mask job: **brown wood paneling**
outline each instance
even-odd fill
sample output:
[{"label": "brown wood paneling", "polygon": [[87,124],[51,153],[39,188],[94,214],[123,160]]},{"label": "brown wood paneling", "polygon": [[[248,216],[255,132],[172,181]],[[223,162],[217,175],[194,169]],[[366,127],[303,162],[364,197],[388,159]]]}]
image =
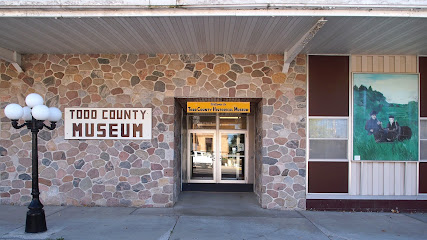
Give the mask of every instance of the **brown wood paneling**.
[{"label": "brown wood paneling", "polygon": [[419,165],[419,193],[427,193],[427,162],[420,162]]},{"label": "brown wood paneling", "polygon": [[349,56],[309,56],[309,116],[349,116]]},{"label": "brown wood paneling", "polygon": [[419,63],[420,83],[420,116],[423,117],[427,117],[427,57],[420,57],[419,59]]},{"label": "brown wood paneling", "polygon": [[348,193],[348,162],[308,162],[308,172],[309,176],[308,187],[308,193]]},{"label": "brown wood paneling", "polygon": [[306,204],[307,210],[326,211],[347,211],[370,212],[390,212],[392,209],[401,212],[427,212],[427,200],[371,200],[329,199],[307,199]]}]

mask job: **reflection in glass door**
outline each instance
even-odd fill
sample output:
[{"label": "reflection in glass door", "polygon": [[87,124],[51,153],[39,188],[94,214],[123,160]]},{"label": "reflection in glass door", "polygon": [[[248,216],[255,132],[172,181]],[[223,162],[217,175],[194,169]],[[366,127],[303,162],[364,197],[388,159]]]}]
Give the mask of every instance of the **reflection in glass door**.
[{"label": "reflection in glass door", "polygon": [[215,160],[215,133],[190,133],[190,175],[190,180],[214,180]]},{"label": "reflection in glass door", "polygon": [[221,174],[221,180],[245,180],[245,134],[241,133],[221,133],[220,142],[220,159],[221,164],[220,168]]}]

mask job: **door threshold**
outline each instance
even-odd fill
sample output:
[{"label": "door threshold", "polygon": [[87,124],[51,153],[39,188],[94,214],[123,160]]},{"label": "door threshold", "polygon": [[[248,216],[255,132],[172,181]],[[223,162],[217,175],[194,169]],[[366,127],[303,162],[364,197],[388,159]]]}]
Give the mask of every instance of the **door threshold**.
[{"label": "door threshold", "polygon": [[182,191],[196,191],[217,192],[253,192],[253,184],[243,184],[221,183],[182,183]]}]

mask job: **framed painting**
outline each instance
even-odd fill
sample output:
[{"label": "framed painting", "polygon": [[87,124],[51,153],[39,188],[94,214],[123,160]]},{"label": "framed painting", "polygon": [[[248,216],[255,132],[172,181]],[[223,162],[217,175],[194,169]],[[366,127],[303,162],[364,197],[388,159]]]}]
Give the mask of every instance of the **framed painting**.
[{"label": "framed painting", "polygon": [[391,161],[418,161],[419,147],[419,74],[394,74],[372,73],[354,73],[352,81],[353,111],[353,160],[360,160]]}]

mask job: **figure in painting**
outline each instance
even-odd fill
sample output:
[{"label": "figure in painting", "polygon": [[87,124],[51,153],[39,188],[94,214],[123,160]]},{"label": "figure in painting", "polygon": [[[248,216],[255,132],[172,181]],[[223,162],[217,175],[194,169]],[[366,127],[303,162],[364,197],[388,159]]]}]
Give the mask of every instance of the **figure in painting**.
[{"label": "figure in painting", "polygon": [[366,121],[365,128],[368,132],[368,135],[374,135],[376,142],[379,142],[383,140],[384,133],[384,129],[382,127],[382,122],[377,119],[377,113],[376,111],[372,111],[370,114],[370,118]]},{"label": "figure in painting", "polygon": [[377,112],[373,110],[370,114],[370,118],[366,121],[365,128],[368,132],[368,135],[373,135],[376,142],[380,143],[383,142],[390,142],[401,141],[405,140],[410,139],[412,135],[412,131],[410,127],[406,126],[400,126],[393,115],[389,115],[389,122],[387,123],[387,127],[383,130],[382,122],[377,119]]},{"label": "figure in painting", "polygon": [[387,125],[386,132],[387,130],[387,135],[386,139],[388,142],[392,142],[398,139],[400,134],[401,129],[400,126],[396,120],[395,122],[395,119],[393,115],[390,115],[389,118],[389,122]]}]

